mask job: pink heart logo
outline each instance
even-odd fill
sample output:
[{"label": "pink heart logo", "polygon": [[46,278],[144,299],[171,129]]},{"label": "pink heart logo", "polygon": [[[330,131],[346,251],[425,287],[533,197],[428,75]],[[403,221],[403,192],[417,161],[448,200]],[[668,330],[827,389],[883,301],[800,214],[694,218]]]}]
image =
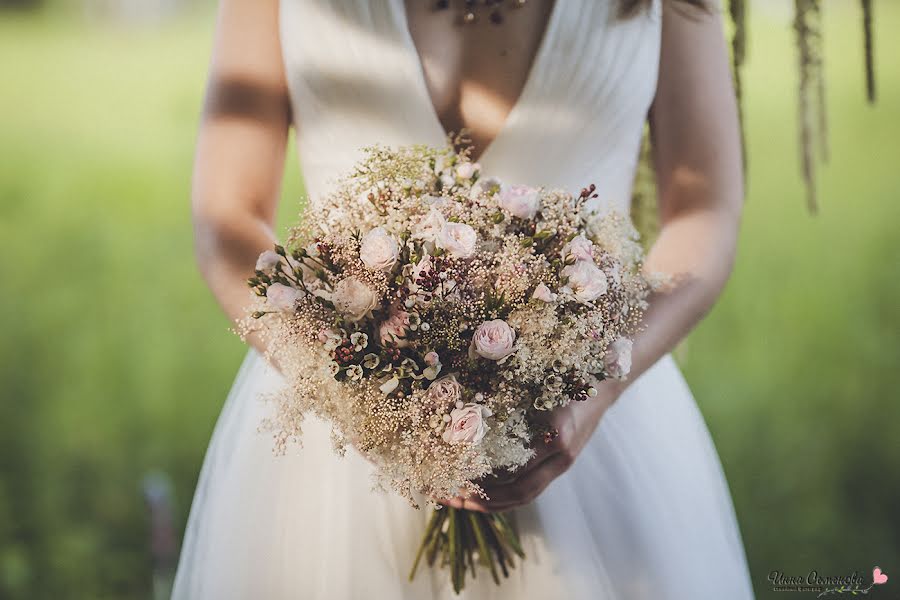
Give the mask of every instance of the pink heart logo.
[{"label": "pink heart logo", "polygon": [[889,577],[881,571],[880,567],[875,567],[873,570],[873,584],[880,585],[886,583]]}]

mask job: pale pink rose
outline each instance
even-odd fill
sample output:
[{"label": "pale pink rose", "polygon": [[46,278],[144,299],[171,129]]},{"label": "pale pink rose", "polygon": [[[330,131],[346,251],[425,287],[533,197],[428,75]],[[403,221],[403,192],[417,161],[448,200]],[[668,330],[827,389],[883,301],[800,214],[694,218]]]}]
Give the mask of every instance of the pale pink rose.
[{"label": "pale pink rose", "polygon": [[493,415],[487,407],[473,403],[468,403],[459,408],[453,409],[450,414],[450,421],[441,438],[448,444],[477,444],[483,439],[488,429],[485,419]]},{"label": "pale pink rose", "polygon": [[428,399],[432,401],[435,405],[442,407],[448,407],[456,405],[457,402],[461,402],[463,391],[461,386],[454,375],[451,374],[436,380],[430,384],[426,392]]},{"label": "pale pink rose", "polygon": [[608,285],[605,273],[590,261],[579,261],[574,264],[566,267],[562,271],[562,276],[567,279],[565,290],[572,293],[576,300],[581,303],[592,302],[607,292]]},{"label": "pale pink rose", "polygon": [[465,180],[471,179],[480,169],[480,165],[477,163],[465,162],[460,164],[456,168],[456,174],[458,178]]},{"label": "pale pink rose", "polygon": [[395,346],[399,348],[405,347],[409,344],[406,338],[410,321],[410,314],[405,311],[394,311],[390,315],[379,327],[379,338],[383,346]]},{"label": "pale pink rose", "polygon": [[556,301],[557,295],[550,290],[545,284],[541,283],[536,288],[532,295],[532,298],[546,303],[550,303]]},{"label": "pale pink rose", "polygon": [[365,317],[376,307],[378,300],[376,293],[358,279],[351,276],[342,280],[335,286],[331,296],[331,300],[337,310],[353,322],[358,321]]},{"label": "pale pink rose", "polygon": [[424,357],[424,361],[426,365],[430,366],[434,366],[440,363],[440,359],[437,352],[432,351],[427,353]]},{"label": "pale pink rose", "polygon": [[399,254],[399,245],[382,227],[376,227],[370,231],[362,238],[360,246],[360,258],[368,269],[381,271],[389,271],[396,264]]},{"label": "pale pink rose", "polygon": [[256,263],[255,269],[259,271],[267,272],[275,268],[278,263],[281,262],[281,256],[272,250],[268,250],[260,254]]},{"label": "pale pink rose", "polygon": [[498,361],[507,357],[515,351],[514,345],[516,337],[515,331],[503,320],[498,319],[482,323],[476,330],[472,340],[471,351],[477,355],[490,360]]},{"label": "pale pink rose", "polygon": [[420,220],[412,236],[415,239],[421,240],[428,243],[434,243],[439,235],[446,221],[442,213],[437,209],[432,207],[427,215]]},{"label": "pale pink rose", "polygon": [[561,256],[564,262],[570,263],[585,260],[593,260],[593,245],[591,241],[586,238],[584,234],[580,234],[564,245],[561,251]]},{"label": "pale pink rose", "polygon": [[474,252],[477,240],[477,236],[475,230],[467,224],[461,223],[447,222],[443,226],[436,240],[436,246],[444,250],[450,255],[457,258],[469,258]]},{"label": "pale pink rose", "polygon": [[266,292],[267,304],[272,310],[289,312],[294,310],[299,301],[304,295],[302,291],[295,288],[278,283],[274,283],[268,287]]},{"label": "pale pink rose", "polygon": [[627,338],[621,337],[612,343],[607,349],[604,359],[604,364],[607,375],[615,379],[624,379],[629,373],[632,366],[632,355],[633,341]]},{"label": "pale pink rose", "polygon": [[522,185],[504,186],[500,191],[498,200],[499,206],[515,216],[524,219],[533,219],[540,208],[540,190]]}]

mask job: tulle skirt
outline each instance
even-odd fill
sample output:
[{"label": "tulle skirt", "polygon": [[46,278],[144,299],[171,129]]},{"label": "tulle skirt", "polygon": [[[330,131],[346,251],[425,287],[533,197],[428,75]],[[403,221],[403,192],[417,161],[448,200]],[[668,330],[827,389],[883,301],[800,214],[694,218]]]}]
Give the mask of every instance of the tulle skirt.
[{"label": "tulle skirt", "polygon": [[328,425],[310,417],[304,424],[303,447],[291,447],[287,455],[274,456],[271,435],[257,430],[272,408],[261,396],[280,385],[280,376],[252,350],[243,364],[217,424],[201,472],[186,531],[173,596],[174,600],[283,599],[540,599],[740,600],[753,598],[744,552],[727,484],[705,423],[676,365],[668,355],[633,383],[611,408],[572,468],[552,483],[532,506],[514,511],[526,557],[498,587],[486,572],[468,581],[460,597],[453,594],[447,572],[422,566],[412,584],[407,579],[430,509],[415,510],[394,494],[372,491],[372,466],[350,449],[343,458],[333,454]]}]

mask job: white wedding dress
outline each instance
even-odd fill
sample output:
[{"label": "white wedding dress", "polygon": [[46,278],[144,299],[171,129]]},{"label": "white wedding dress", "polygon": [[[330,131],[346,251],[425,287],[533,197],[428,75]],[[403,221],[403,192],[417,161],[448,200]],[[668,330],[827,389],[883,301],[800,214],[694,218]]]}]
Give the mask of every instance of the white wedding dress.
[{"label": "white wedding dress", "polygon": [[[740,600],[754,597],[727,484],[705,423],[675,363],[668,355],[632,384],[607,413],[573,467],[550,485],[534,504],[516,513],[527,557],[498,588],[485,573],[467,583],[461,598],[557,599]],[[243,364],[217,424],[199,480],[184,541],[173,597],[178,600],[279,599],[453,599],[447,571],[421,568],[412,584],[406,579],[428,516],[394,495],[372,491],[371,466],[351,450],[343,459],[333,455],[327,424],[308,418],[302,448],[293,447],[287,456],[274,456],[271,437],[256,430],[270,408],[259,395],[280,385],[279,376],[252,350]],[[618,0],[557,0],[524,90],[499,135],[480,159],[484,172],[510,182],[576,189],[595,182],[606,201],[627,210],[643,124],[656,87],[661,29],[659,0],[648,14],[624,21],[611,17]],[[298,130],[299,153],[311,203],[353,165],[366,145],[443,144],[446,137],[429,97],[421,65],[407,25],[403,0],[281,0],[281,39]]]}]

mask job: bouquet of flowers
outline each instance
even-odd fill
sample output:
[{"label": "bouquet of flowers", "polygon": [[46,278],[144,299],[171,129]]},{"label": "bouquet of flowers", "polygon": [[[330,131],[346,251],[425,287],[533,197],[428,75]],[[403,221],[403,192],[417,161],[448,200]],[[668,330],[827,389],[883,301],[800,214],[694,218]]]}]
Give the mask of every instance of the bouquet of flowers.
[{"label": "bouquet of flowers", "polygon": [[[641,272],[643,252],[629,218],[613,210],[585,210],[586,203],[599,203],[593,184],[578,194],[508,184],[483,175],[466,151],[415,146],[396,149],[373,147],[331,195],[305,210],[286,244],[261,254],[250,282],[256,300],[240,332],[258,331],[288,384],[275,396],[276,412],[266,425],[274,434],[277,451],[299,438],[304,414],[312,413],[332,423],[335,448],[341,453],[349,444],[377,467],[378,481],[417,505],[416,498],[441,499],[467,495],[487,496],[478,481],[500,471],[514,471],[534,456],[534,447],[552,434],[538,424],[540,413],[594,397],[596,380],[625,377],[630,369],[632,337],[640,322],[650,284]],[[524,556],[511,521],[504,515],[443,508],[433,513],[411,574],[422,559],[449,567],[455,591],[462,589],[467,568],[474,576],[476,562],[489,569],[495,581],[512,566],[514,555]]]}]

